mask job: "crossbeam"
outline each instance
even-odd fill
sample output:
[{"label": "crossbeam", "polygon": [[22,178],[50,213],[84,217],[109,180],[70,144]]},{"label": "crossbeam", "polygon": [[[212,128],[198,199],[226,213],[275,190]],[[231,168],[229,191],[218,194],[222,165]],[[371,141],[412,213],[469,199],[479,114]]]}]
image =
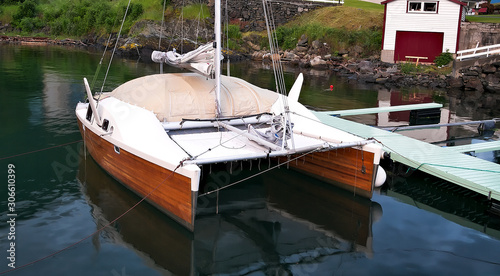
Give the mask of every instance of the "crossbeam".
[{"label": "crossbeam", "polygon": [[421,104],[401,105],[397,106],[379,107],[371,108],[355,109],[335,111],[323,111],[318,113],[320,113],[338,117],[355,115],[372,114],[387,112],[405,111],[412,110],[419,110],[423,109],[440,108],[444,106],[442,104],[434,103],[425,103]]}]

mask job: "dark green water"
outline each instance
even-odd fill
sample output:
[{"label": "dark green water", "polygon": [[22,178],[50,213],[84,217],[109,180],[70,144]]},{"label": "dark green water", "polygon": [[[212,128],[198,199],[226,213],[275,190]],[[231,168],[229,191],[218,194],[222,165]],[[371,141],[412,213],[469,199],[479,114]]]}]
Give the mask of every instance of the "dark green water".
[{"label": "dark green water", "polygon": [[[486,211],[488,206],[480,197],[456,189],[440,180],[416,173],[406,178],[394,177],[370,201],[336,189],[285,168],[275,170],[220,192],[217,214],[215,195],[200,199],[201,210],[197,218],[195,233],[190,233],[147,204],[142,204],[99,233],[94,232],[122,214],[140,200],[101,170],[83,149],[74,114],[75,105],[83,98],[83,76],[92,79],[101,55],[75,49],[0,45],[0,181],[3,188],[0,192],[0,272],[9,270],[12,262],[18,267],[51,255],[85,238],[89,238],[58,254],[11,273],[13,275],[293,275],[500,275],[500,221]],[[396,104],[435,101],[445,104],[445,117],[451,120],[471,120],[491,118],[471,106],[463,106],[441,92],[411,89],[389,91],[374,86],[358,84],[320,72],[307,72],[300,101],[311,107],[328,110],[373,107],[385,103]],[[111,68],[105,90],[109,90],[127,80],[158,71],[156,65],[116,58]],[[474,128],[462,127],[408,134],[437,142],[459,137],[458,143],[474,143],[499,138],[494,134],[479,136]],[[263,87],[274,88],[272,73],[258,64],[233,64],[230,72]],[[368,124],[388,126],[406,123],[407,113],[368,115],[351,118]],[[235,166],[233,174],[256,173],[259,165],[244,163],[245,173]],[[15,175],[15,195],[9,199],[8,191],[9,175]],[[286,79],[290,88],[297,72],[287,70]],[[493,161],[498,160],[498,153],[487,153],[478,157]],[[228,175],[214,175],[214,182]],[[14,171],[8,172],[9,165],[15,166]],[[14,229],[8,222],[15,220]]]}]

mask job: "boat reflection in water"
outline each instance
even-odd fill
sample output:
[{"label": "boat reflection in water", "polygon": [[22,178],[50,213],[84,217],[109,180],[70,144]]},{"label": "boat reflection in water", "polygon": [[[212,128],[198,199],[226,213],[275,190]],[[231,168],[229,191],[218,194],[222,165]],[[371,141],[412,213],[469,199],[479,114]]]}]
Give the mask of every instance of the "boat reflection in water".
[{"label": "boat reflection in water", "polygon": [[[245,182],[198,199],[200,208],[197,215],[195,232],[191,233],[146,202],[140,204],[94,239],[94,246],[99,247],[99,236],[103,236],[112,242],[131,248],[158,272],[169,272],[177,275],[227,273],[232,274],[246,274],[256,270],[274,274],[281,272],[311,272],[318,269],[332,271],[340,265],[342,253],[357,254],[361,257],[370,258],[372,254],[372,223],[382,215],[381,205],[318,181],[291,170],[281,168],[269,172]],[[78,177],[99,229],[125,212],[141,199],[118,183],[99,167],[91,157],[80,162]],[[259,172],[254,170],[241,170],[242,174]],[[213,177],[221,177],[214,172]]]}]

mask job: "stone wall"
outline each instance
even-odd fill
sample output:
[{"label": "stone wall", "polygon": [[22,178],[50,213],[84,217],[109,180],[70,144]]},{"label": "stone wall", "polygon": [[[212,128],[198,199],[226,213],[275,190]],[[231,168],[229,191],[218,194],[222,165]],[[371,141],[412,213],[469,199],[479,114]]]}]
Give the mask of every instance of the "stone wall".
[{"label": "stone wall", "polygon": [[488,23],[466,22],[461,22],[460,38],[458,50],[464,50],[468,49],[475,48],[479,41],[479,47],[497,44],[500,44],[500,24],[494,23]]}]

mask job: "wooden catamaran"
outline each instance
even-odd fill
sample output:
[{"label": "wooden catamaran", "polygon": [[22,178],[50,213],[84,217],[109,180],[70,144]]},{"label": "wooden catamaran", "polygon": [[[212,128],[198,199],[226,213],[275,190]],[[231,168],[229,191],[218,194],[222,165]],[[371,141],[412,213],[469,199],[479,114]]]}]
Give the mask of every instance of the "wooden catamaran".
[{"label": "wooden catamaran", "polygon": [[86,147],[98,164],[112,176],[128,188],[189,229],[194,230],[197,200],[200,194],[201,174],[202,167],[217,163],[272,158],[282,163],[295,160],[288,165],[308,174],[338,185],[366,197],[371,197],[374,186],[383,184],[386,174],[379,166],[382,150],[380,145],[323,124],[305,107],[298,102],[303,76],[299,75],[286,97],[283,88],[276,92],[258,87],[238,78],[221,75],[221,53],[220,10],[220,0],[215,0],[215,42],[200,47],[193,52],[181,55],[174,52],[153,52],[152,60],[189,69],[198,73],[157,74],[142,77],[126,82],[111,92],[101,94],[98,100],[94,99],[86,79],[83,79],[89,102],[77,104],[76,109],[78,124]]}]

